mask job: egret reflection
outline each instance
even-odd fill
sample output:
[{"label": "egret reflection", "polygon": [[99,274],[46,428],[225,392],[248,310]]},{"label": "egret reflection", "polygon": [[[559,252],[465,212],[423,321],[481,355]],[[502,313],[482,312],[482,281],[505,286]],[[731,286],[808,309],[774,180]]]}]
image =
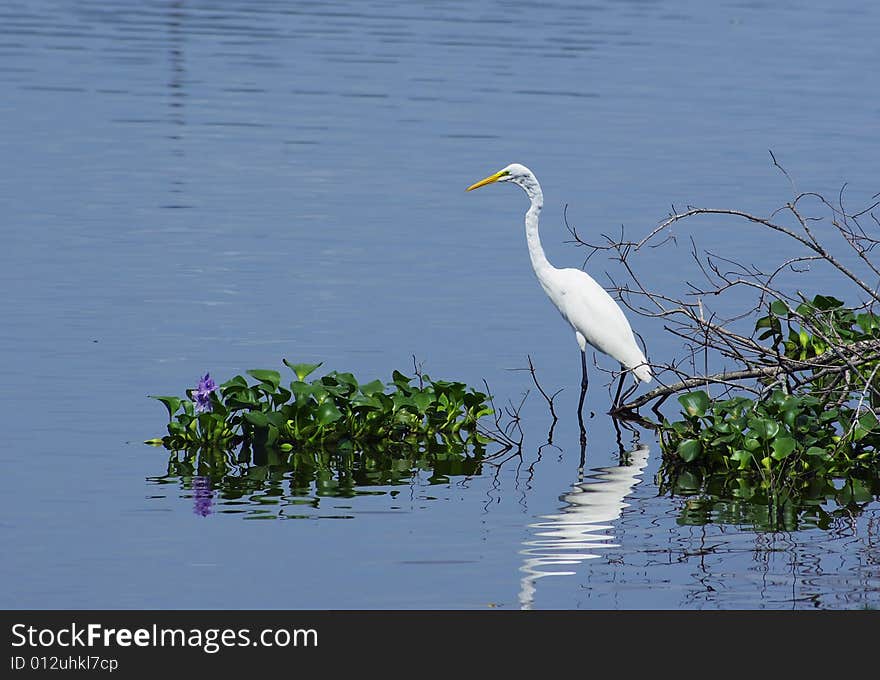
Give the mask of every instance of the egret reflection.
[{"label": "egret reflection", "polygon": [[521,552],[525,559],[521,570],[523,574],[519,598],[521,609],[532,609],[538,580],[550,576],[572,576],[576,574],[575,567],[585,561],[599,557],[604,551],[620,546],[615,542],[613,522],[618,519],[627,505],[625,499],[641,481],[641,475],[648,462],[649,448],[643,444],[638,446],[622,456],[620,466],[594,468],[585,475],[582,455],[577,482],[559,498],[563,503],[558,514],[540,516],[540,521],[528,525],[532,537],[524,543],[525,547]]}]

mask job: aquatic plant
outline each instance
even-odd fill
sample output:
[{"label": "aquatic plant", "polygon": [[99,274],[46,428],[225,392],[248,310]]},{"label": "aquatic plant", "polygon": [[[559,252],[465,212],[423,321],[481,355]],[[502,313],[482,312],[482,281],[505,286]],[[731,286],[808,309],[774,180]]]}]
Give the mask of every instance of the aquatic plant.
[{"label": "aquatic plant", "polygon": [[[880,466],[880,425],[874,408],[880,403],[876,389],[876,374],[880,359],[875,348],[880,322],[872,312],[858,313],[831,296],[816,296],[793,309],[779,299],[769,305],[768,314],[757,321],[758,341],[768,341],[780,357],[779,365],[803,364],[790,372],[764,377],[757,398],[740,395],[713,399],[702,389],[679,395],[683,418],[672,422],[664,419],[659,426],[663,450],[670,456],[669,466],[697,464],[708,470],[739,471],[801,479],[801,487],[811,477],[840,478],[860,471],[867,472]],[[855,346],[872,349],[852,354],[846,365],[848,370],[841,372],[836,349]]]},{"label": "aquatic plant", "polygon": [[328,450],[336,452],[393,445],[419,448],[438,442],[454,445],[482,446],[493,439],[478,429],[479,419],[494,413],[486,394],[458,382],[434,380],[420,372],[414,379],[394,370],[390,384],[375,380],[362,384],[350,373],[333,371],[311,381],[305,381],[321,364],[291,363],[283,361],[294,372],[294,379],[284,384],[279,371],[255,368],[246,372],[251,380],[239,374],[217,386],[208,373],[183,398],[174,396],[151,396],[164,404],[169,417],[166,436],[146,442],[175,451],[199,449],[229,451],[243,446],[257,451],[276,450],[282,453]]},{"label": "aquatic plant", "polygon": [[280,371],[255,368],[218,385],[206,374],[183,396],[152,396],[165,405],[169,419],[166,436],[145,442],[170,450],[167,478],[188,479],[194,500],[194,512],[203,516],[211,512],[215,494],[227,501],[255,494],[275,494],[283,480],[295,496],[325,495],[348,496],[364,493],[364,487],[408,483],[418,470],[430,471],[429,483],[445,483],[451,476],[480,474],[486,444],[504,439],[504,435],[481,427],[480,420],[495,413],[488,395],[458,382],[434,380],[417,368],[414,378],[393,370],[391,382],[359,383],[351,373],[333,371],[315,379],[307,380],[322,364],[288,363],[294,378],[283,383]]}]

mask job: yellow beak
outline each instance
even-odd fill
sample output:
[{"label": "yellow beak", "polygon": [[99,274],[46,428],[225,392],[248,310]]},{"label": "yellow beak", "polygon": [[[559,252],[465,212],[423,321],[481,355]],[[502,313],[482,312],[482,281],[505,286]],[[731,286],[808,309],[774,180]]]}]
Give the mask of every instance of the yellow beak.
[{"label": "yellow beak", "polygon": [[500,171],[492,175],[483,179],[467,188],[466,191],[470,191],[495,182],[499,180],[504,175],[504,171]]}]

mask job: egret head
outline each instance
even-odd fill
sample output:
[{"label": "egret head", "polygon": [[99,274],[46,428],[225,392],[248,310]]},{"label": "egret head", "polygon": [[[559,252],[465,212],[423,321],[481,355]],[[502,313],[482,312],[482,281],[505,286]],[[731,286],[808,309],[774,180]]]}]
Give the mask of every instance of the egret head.
[{"label": "egret head", "polygon": [[533,173],[526,167],[518,163],[514,163],[507,166],[501,170],[468,187],[465,191],[470,191],[495,182],[513,182],[523,188],[530,194],[533,189],[538,187],[537,181]]}]

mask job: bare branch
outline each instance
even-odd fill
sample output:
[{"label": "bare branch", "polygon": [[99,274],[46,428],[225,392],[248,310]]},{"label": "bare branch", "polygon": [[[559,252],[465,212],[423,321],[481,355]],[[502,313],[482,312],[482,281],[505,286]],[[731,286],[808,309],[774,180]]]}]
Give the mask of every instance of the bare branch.
[{"label": "bare branch", "polygon": [[[651,364],[661,386],[621,406],[621,411],[632,411],[651,402],[654,412],[670,395],[699,386],[717,386],[728,392],[745,391],[760,395],[778,386],[787,391],[808,389],[828,400],[857,399],[863,405],[880,399],[880,338],[853,342],[853,331],[837,327],[835,314],[842,312],[812,307],[808,298],[791,286],[792,279],[807,273],[818,263],[829,265],[842,281],[854,284],[862,296],[846,313],[872,310],[880,300],[880,265],[871,258],[880,241],[880,221],[873,211],[880,205],[880,194],[875,194],[869,207],[853,212],[844,204],[845,184],[834,203],[813,192],[800,192],[766,218],[740,210],[692,207],[673,211],[643,238],[632,241],[622,229],[616,239],[605,233],[599,243],[586,242],[566,217],[566,225],[576,244],[590,249],[588,259],[601,251],[621,264],[626,279],[612,282],[611,290],[627,309],[646,318],[662,320],[664,330],[684,340],[685,354],[664,364]],[[703,281],[684,281],[685,291],[665,292],[639,277],[637,257],[678,243],[671,229],[674,224],[694,217],[711,215],[737,219],[779,235],[795,248],[765,247],[764,253],[782,252],[785,256],[768,268],[746,263],[721,253],[700,249],[694,236],[688,236],[690,255]],[[798,360],[789,355],[784,333],[806,334],[818,348],[810,358]],[[754,319],[767,316],[774,302],[784,302],[786,313],[770,315],[776,330],[759,337]],[[825,233],[817,225],[825,220],[850,251],[839,256],[840,243],[822,241]],[[771,161],[796,191],[793,178],[770,150]],[[867,231],[858,220],[868,214],[873,227]],[[866,283],[870,278],[878,282],[877,286]],[[719,370],[718,362],[729,364]]]}]

